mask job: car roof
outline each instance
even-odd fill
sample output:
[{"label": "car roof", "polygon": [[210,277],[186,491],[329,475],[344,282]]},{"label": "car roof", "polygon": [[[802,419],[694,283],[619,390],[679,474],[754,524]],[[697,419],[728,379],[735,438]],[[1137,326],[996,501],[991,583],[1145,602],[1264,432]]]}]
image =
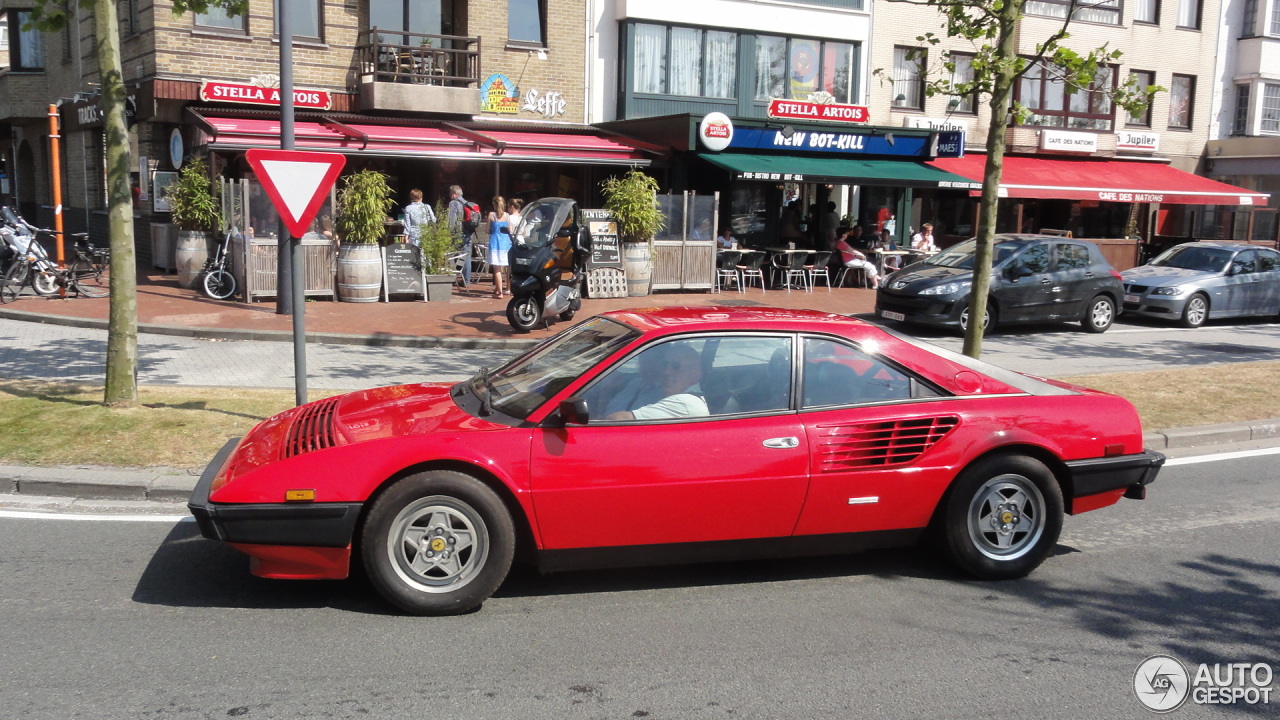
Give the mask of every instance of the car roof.
[{"label": "car roof", "polygon": [[831,332],[845,334],[857,334],[878,328],[866,322],[838,314],[813,310],[769,307],[711,306],[671,306],[632,308],[601,313],[605,317],[621,322],[644,332],[671,332],[733,330],[793,332],[800,331]]},{"label": "car roof", "polygon": [[1194,242],[1183,243],[1178,246],[1186,246],[1205,247],[1218,249],[1237,250],[1259,247],[1246,242],[1216,241],[1192,241]]}]

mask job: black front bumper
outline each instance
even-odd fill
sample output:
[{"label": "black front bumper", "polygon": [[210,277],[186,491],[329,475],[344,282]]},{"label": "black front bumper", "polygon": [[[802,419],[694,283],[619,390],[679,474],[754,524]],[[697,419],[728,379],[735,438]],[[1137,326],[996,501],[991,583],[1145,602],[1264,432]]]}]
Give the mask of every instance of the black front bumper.
[{"label": "black front bumper", "polygon": [[209,500],[211,484],[239,442],[238,438],[229,441],[208,465],[194,488],[188,506],[204,537],[228,542],[288,546],[333,547],[342,548],[350,545],[363,503],[283,503],[239,504],[214,503]]},{"label": "black front bumper", "polygon": [[1125,498],[1145,499],[1145,486],[1152,483],[1166,459],[1162,453],[1144,449],[1140,454],[1072,461],[1065,462],[1072,475],[1073,497],[1078,498],[1119,489],[1126,489]]}]

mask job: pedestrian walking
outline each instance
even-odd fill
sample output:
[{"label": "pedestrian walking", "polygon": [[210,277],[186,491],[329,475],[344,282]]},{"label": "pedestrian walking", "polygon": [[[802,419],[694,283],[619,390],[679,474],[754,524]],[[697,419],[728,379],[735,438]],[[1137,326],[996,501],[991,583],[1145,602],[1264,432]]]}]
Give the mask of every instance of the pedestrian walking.
[{"label": "pedestrian walking", "polygon": [[424,225],[436,222],[436,218],[431,207],[423,202],[423,192],[416,188],[409,192],[410,203],[404,207],[404,228],[410,243],[416,246],[420,245],[421,232]]},{"label": "pedestrian walking", "polygon": [[493,274],[494,286],[494,297],[498,298],[511,294],[508,286],[504,291],[504,281],[509,265],[508,257],[511,249],[511,241],[509,215],[506,210],[507,204],[503,196],[495,196],[492,200],[492,210],[488,216],[489,237],[488,241],[489,251],[489,263]]}]

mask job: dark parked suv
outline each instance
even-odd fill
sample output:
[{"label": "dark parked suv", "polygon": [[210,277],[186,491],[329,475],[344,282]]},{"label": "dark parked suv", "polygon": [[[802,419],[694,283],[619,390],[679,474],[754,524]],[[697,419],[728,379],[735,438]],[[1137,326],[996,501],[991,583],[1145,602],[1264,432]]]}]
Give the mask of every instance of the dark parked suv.
[{"label": "dark parked suv", "polygon": [[[1079,320],[1089,332],[1104,332],[1111,326],[1123,295],[1121,275],[1106,261],[1098,247],[1086,241],[1045,235],[1012,234],[996,236],[993,264],[985,325],[990,329],[999,324]],[[910,265],[888,276],[877,293],[876,314],[883,319],[965,329],[969,323],[968,302],[976,241],[971,239],[915,264]]]}]

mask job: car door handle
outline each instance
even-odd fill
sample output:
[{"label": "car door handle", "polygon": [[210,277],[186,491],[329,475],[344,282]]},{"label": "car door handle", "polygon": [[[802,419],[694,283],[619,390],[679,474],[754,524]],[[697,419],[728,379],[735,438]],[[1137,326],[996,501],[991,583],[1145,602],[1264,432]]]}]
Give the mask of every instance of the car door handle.
[{"label": "car door handle", "polygon": [[1047,278],[1042,278],[1041,283],[1042,284],[1047,285],[1052,283],[1051,279]]},{"label": "car door handle", "polygon": [[767,448],[784,449],[789,449],[798,447],[800,441],[795,437],[781,437],[777,438],[771,438],[764,440],[762,444]]}]

